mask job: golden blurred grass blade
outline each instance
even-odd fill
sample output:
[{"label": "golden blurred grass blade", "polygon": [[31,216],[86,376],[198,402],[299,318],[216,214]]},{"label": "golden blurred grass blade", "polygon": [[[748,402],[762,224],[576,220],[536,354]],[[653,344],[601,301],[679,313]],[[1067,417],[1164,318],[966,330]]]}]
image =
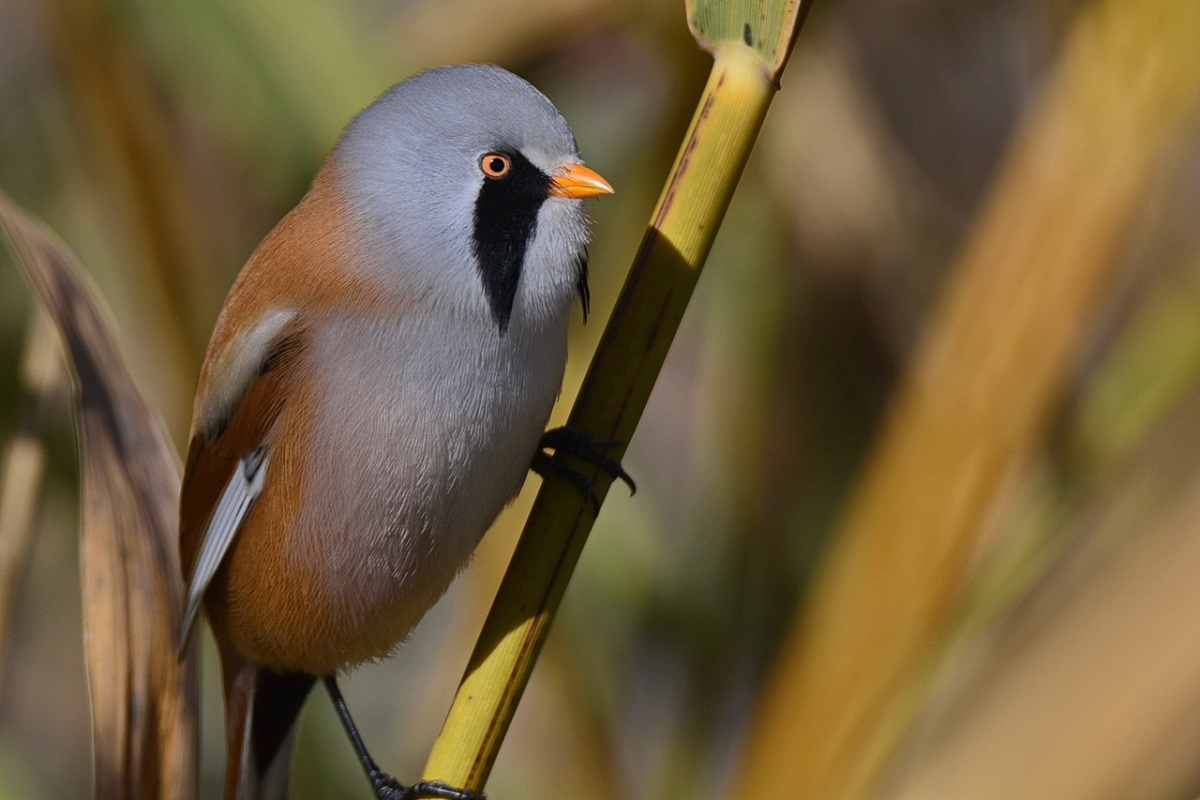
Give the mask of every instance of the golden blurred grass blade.
[{"label": "golden blurred grass blade", "polygon": [[871,458],[838,526],[834,544],[783,648],[763,697],[734,786],[743,797],[855,797],[867,794],[909,720],[961,595],[971,553],[1006,479],[1037,450],[1066,389],[1075,360],[1106,293],[1113,267],[1149,183],[1176,133],[1200,103],[1200,4],[1159,0],[1133,4],[1104,0],[1081,11],[1054,75],[1013,148],[990,202],[978,221],[897,396]]},{"label": "golden blurred grass blade", "polygon": [[[772,9],[781,19],[772,29],[778,33],[774,61],[764,61],[759,48],[745,46],[742,33],[747,20],[738,17],[725,27],[737,33],[732,41],[701,40],[714,57],[714,67],[568,421],[569,426],[603,438],[627,443],[634,432],[774,94],[778,74],[797,31],[796,3],[778,2]],[[426,764],[423,777],[475,790],[482,789],[594,520],[592,504],[564,481],[548,481],[542,486],[443,727]],[[603,500],[612,478],[582,462],[575,466],[595,481],[596,496]],[[743,13],[745,4],[728,4],[721,13]],[[756,13],[767,13],[766,3],[753,4]],[[619,459],[623,445],[610,452]]]},{"label": "golden blurred grass blade", "polygon": [[0,222],[40,301],[57,324],[75,389],[83,490],[81,536],[85,654],[92,711],[95,797],[185,800],[195,797],[197,784],[196,681],[194,653],[181,661],[175,658],[184,596],[176,549],[177,497],[181,469],[158,420],[146,405],[122,361],[116,340],[72,254],[54,235],[0,193]]},{"label": "golden blurred grass blade", "polygon": [[[1143,440],[1138,452],[1097,481],[1067,521],[1062,536],[1069,545],[1030,596],[1025,597],[1003,624],[968,642],[946,670],[934,720],[889,795],[907,798],[1108,798],[1193,797],[1200,770],[1192,747],[1200,733],[1200,640],[1195,623],[1200,591],[1194,568],[1200,557],[1200,469],[1200,397],[1194,386],[1182,408]],[[1192,298],[1192,326],[1200,307]]]}]

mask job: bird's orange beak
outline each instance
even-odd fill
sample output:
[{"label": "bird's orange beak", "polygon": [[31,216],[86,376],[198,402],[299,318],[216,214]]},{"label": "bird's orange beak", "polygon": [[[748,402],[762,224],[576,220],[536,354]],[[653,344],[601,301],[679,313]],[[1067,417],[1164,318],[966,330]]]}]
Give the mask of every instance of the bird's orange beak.
[{"label": "bird's orange beak", "polygon": [[614,189],[604,178],[594,171],[579,163],[567,165],[564,170],[555,176],[551,181],[550,195],[557,197],[575,198],[579,199],[613,193]]}]

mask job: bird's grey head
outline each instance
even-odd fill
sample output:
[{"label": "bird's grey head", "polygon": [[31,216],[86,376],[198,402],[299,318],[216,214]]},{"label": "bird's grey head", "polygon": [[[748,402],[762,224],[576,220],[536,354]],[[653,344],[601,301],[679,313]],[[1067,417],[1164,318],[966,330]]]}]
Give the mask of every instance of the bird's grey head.
[{"label": "bird's grey head", "polygon": [[382,267],[407,290],[444,308],[489,318],[502,336],[513,321],[535,326],[564,317],[576,292],[587,307],[586,248],[589,227],[579,199],[551,195],[551,179],[580,160],[573,133],[553,104],[527,81],[495,66],[462,65],[429,70],[392,87],[349,124],[334,153],[335,164],[353,213],[370,233]]}]

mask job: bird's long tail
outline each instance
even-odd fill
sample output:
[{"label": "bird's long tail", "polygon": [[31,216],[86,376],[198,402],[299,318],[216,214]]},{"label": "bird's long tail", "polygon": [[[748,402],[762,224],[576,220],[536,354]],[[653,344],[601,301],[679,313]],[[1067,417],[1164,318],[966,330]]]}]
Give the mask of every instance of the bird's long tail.
[{"label": "bird's long tail", "polygon": [[278,673],[259,668],[235,658],[223,657],[223,668],[225,696],[227,759],[224,800],[286,800],[294,746],[295,720],[315,680],[313,676],[297,673]]}]

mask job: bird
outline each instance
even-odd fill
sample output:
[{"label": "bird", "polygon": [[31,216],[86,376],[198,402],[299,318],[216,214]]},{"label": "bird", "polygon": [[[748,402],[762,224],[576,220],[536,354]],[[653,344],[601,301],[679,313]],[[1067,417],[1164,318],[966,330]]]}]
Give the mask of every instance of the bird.
[{"label": "bird", "polygon": [[379,769],[363,744],[338,688],[337,675],[389,656],[451,584],[500,510],[516,495],[531,468],[544,477],[564,477],[592,496],[590,483],[558,457],[570,452],[633,484],[619,464],[599,451],[613,444],[571,428],[545,429],[565,372],[568,321],[576,299],[588,313],[588,220],[582,200],[614,191],[605,179],[582,163],[573,132],[551,101],[527,81],[497,66],[472,64],[433,68],[395,84],[349,122],[297,206],[267,234],[236,278],[217,317],[199,376],[180,498],[180,559],[186,587],[181,653],[193,645],[197,618],[206,615],[220,654],[226,714],[226,800],[286,797],[297,714],[317,680],[325,685],[379,800],[432,796],[463,800],[480,796],[433,780],[406,786]]}]

